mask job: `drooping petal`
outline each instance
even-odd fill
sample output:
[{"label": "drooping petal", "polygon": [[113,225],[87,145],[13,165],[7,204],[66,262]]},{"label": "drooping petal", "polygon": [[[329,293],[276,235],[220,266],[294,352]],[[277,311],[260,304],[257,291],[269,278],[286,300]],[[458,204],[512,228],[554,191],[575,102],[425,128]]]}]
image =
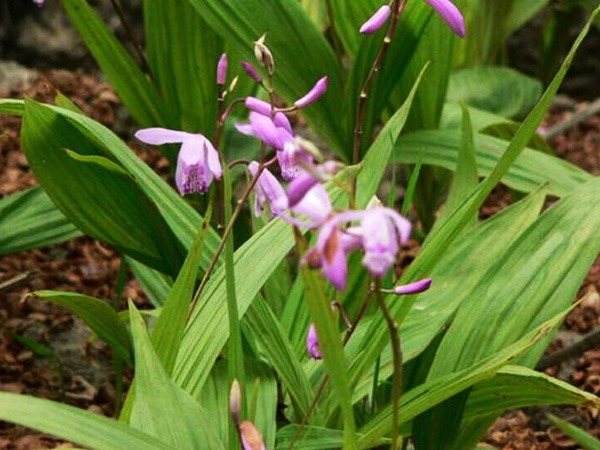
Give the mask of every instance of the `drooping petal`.
[{"label": "drooping petal", "polygon": [[320,348],[316,331],[316,327],[312,324],[311,324],[308,331],[306,340],[307,352],[313,359],[318,360],[322,360],[322,355],[320,351]]},{"label": "drooping petal", "polygon": [[429,289],[432,283],[432,278],[426,278],[404,285],[400,285],[393,288],[393,293],[399,295],[404,295],[415,294],[423,292]]},{"label": "drooping petal", "polygon": [[464,38],[466,34],[465,23],[464,18],[458,8],[449,0],[425,0],[441,17],[448,25],[455,34],[462,38]]},{"label": "drooping petal", "polygon": [[391,10],[390,6],[386,4],[377,10],[359,29],[360,33],[365,34],[369,34],[374,33],[382,27],[390,16]]},{"label": "drooping petal", "polygon": [[217,151],[212,144],[208,139],[204,138],[203,141],[203,145],[205,153],[205,160],[207,164],[208,168],[215,178],[219,179],[222,175],[222,169],[218,152]]},{"label": "drooping petal", "polygon": [[162,128],[150,128],[138,130],[135,134],[136,138],[145,143],[153,145],[160,145],[170,143],[181,143],[188,139],[199,136],[190,133]]},{"label": "drooping petal", "polygon": [[305,107],[319,99],[323,95],[327,89],[328,85],[328,77],[326,76],[318,80],[312,89],[304,96],[297,100],[294,104],[297,108],[301,108]]},{"label": "drooping petal", "polygon": [[[256,183],[255,188],[257,196],[257,201],[255,205],[255,213],[258,217],[262,213],[262,209],[265,202],[269,204],[272,218],[280,215],[288,209],[288,201],[283,188],[279,182],[267,168],[263,170]],[[258,173],[259,165],[253,160],[247,167],[254,178]]]},{"label": "drooping petal", "polygon": [[213,174],[209,169],[204,158],[203,146],[205,142],[197,136],[196,139],[191,139],[184,141],[178,157],[177,167],[175,177],[178,190],[183,195],[195,192],[203,193],[207,191],[213,179]]}]

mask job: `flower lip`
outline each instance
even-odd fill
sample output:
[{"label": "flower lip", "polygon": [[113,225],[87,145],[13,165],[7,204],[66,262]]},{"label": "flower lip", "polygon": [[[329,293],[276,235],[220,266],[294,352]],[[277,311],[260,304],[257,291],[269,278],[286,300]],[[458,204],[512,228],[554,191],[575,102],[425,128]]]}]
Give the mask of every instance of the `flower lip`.
[{"label": "flower lip", "polygon": [[363,34],[370,34],[374,33],[380,29],[387,20],[391,14],[391,10],[390,6],[386,4],[381,7],[360,27],[359,32]]}]

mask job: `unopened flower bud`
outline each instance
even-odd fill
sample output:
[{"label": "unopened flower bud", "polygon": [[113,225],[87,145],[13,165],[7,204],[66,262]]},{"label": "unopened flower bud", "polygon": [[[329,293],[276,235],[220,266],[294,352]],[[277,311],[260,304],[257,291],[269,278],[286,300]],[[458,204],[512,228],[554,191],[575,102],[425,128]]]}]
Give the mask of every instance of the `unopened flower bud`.
[{"label": "unopened flower bud", "polygon": [[241,390],[239,382],[235,378],[231,386],[230,395],[230,413],[235,424],[240,424],[241,406]]},{"label": "unopened flower bud", "polygon": [[315,326],[311,324],[308,331],[306,342],[307,347],[307,351],[312,358],[316,360],[322,360],[322,354],[321,354]]},{"label": "unopened flower bud", "polygon": [[226,53],[223,53],[220,58],[217,65],[217,74],[216,79],[217,85],[221,86],[225,85],[227,76],[228,68],[228,59]]},{"label": "unopened flower bud", "polygon": [[243,450],[266,450],[262,435],[252,422],[248,421],[244,421],[239,424],[239,431]]},{"label": "unopened flower bud", "polygon": [[314,102],[320,98],[324,94],[327,89],[328,85],[328,77],[326,76],[318,80],[312,89],[304,96],[295,102],[294,104],[296,108],[302,108]]},{"label": "unopened flower bud", "polygon": [[359,29],[360,33],[365,34],[370,34],[374,33],[382,27],[390,16],[391,10],[390,5],[384,5],[375,12]]},{"label": "unopened flower bud", "polygon": [[405,285],[401,285],[397,286],[392,289],[392,293],[399,295],[404,295],[417,294],[425,291],[429,289],[432,283],[432,278],[426,278],[421,280],[411,283]]},{"label": "unopened flower bud", "polygon": [[234,90],[237,85],[239,78],[239,76],[236,76],[232,81],[229,86],[228,91],[231,92]]},{"label": "unopened flower bud", "polygon": [[262,83],[263,79],[256,69],[250,62],[246,61],[241,62],[243,70],[254,80],[258,83]]},{"label": "unopened flower bud", "polygon": [[463,39],[466,34],[464,19],[459,9],[449,0],[425,0],[440,16],[452,30],[456,34]]},{"label": "unopened flower bud", "polygon": [[271,75],[274,73],[274,59],[272,54],[268,47],[264,43],[267,34],[263,34],[258,40],[254,42],[254,50],[255,56],[257,60],[262,66],[266,67],[268,73]]}]

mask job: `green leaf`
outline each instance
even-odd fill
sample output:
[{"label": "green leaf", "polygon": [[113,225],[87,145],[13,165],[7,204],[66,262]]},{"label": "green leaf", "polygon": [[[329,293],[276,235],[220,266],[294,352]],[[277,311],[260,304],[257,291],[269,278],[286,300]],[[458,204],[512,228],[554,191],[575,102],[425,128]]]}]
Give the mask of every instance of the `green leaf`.
[{"label": "green leaf", "polygon": [[60,0],[72,22],[106,76],[133,116],[140,124],[147,126],[165,123],[162,112],[162,100],[154,87],[130,55],[119,42],[114,35],[85,0]]},{"label": "green leaf", "polygon": [[170,278],[160,272],[150,268],[131,258],[126,258],[127,264],[130,268],[133,274],[147,296],[154,306],[158,307],[162,307],[171,289],[172,281]]},{"label": "green leaf", "polygon": [[[561,159],[530,149],[526,148],[516,160],[502,179],[502,183],[514,189],[524,192],[531,192],[542,184],[549,184],[549,194],[561,197],[583,183],[593,179],[592,175],[581,169]],[[461,139],[459,130],[427,130],[403,135],[397,141],[392,161],[398,163],[416,163],[420,161],[427,164],[443,167],[452,170],[456,169]],[[479,133],[475,137],[475,150],[477,162],[477,171],[479,176],[486,176],[490,174],[502,156],[509,142]]]},{"label": "green leaf", "polygon": [[462,69],[454,72],[450,78],[447,101],[459,103],[463,102],[478,109],[496,114],[505,118],[522,119],[536,104],[542,95],[543,89],[541,82],[531,78],[507,67],[497,67],[490,66],[485,67]]},{"label": "green leaf", "polygon": [[376,0],[349,1],[341,0],[331,0],[329,3],[331,10],[332,16],[330,20],[350,59],[354,59],[363,40],[376,39],[382,37],[378,34],[377,37],[364,36],[359,33],[359,28],[381,5]]},{"label": "green leaf", "polygon": [[131,415],[131,425],[153,436],[162,438],[174,448],[199,448],[224,449],[223,444],[210,428],[203,426],[206,421],[205,414],[198,403],[170,380],[153,348],[146,330],[142,317],[130,300],[130,311],[131,327],[135,349],[136,369],[135,388],[133,408]]},{"label": "green leaf", "polygon": [[[152,200],[173,232],[186,248],[190,248],[198,230],[202,223],[202,219],[194,209],[170,186],[148,166],[126,145],[112,132],[97,122],[80,114],[50,105],[36,104],[36,108],[53,118],[57,115],[66,121],[88,140],[94,144],[94,153],[105,157],[117,163],[128,171],[147,197]],[[213,252],[218,247],[219,238],[216,232],[210,229],[206,238],[206,244],[201,263],[201,267],[205,269],[210,262]],[[65,148],[73,148],[72,144]],[[61,138],[68,139],[68,135]]]},{"label": "green leaf", "polygon": [[596,437],[580,428],[573,425],[553,415],[548,415],[552,422],[566,434],[579,444],[586,450],[600,450],[600,441]]},{"label": "green leaf", "polygon": [[371,146],[362,163],[363,167],[368,167],[370,172],[366,173],[364,169],[359,173],[357,183],[360,185],[361,189],[357,191],[357,204],[363,207],[367,205],[378,188],[392,153],[395,143],[400,135],[405,124],[412,106],[413,101],[421,81],[428,68],[428,64],[425,64],[422,69],[406,99],[403,104],[388,121],[380,133],[375,141]]},{"label": "green leaf", "polygon": [[[295,424],[290,424],[280,429],[277,434],[277,443],[276,450],[288,450],[292,448],[300,450],[326,450],[343,447],[343,430],[333,429],[315,426],[303,426]],[[383,438],[378,440],[374,441],[374,446],[383,446],[391,440],[387,438]],[[359,440],[362,437],[358,435]]]},{"label": "green leaf", "polygon": [[60,115],[44,106],[32,101],[26,101],[22,132],[22,142],[28,161],[38,180],[57,207],[81,230],[91,236],[115,246],[127,254],[159,270],[173,274],[177,271],[183,258],[183,248],[156,207],[124,169],[115,170],[106,168],[107,163],[99,164],[95,161],[73,159],[65,149],[73,149],[79,154],[93,158],[102,153],[96,144]]},{"label": "green leaf", "polygon": [[64,306],[75,314],[102,340],[106,342],[116,355],[124,361],[130,364],[132,363],[132,350],[128,332],[115,309],[105,301],[81,294],[67,292],[42,290],[37,291],[32,294],[44,300]]},{"label": "green leaf", "polygon": [[[405,393],[401,399],[401,404],[399,416],[402,423],[406,423],[436,405],[477,383],[481,382],[494,376],[502,366],[506,365],[513,358],[529,349],[533,344],[546,336],[564,317],[569,310],[562,312],[548,321],[542,324],[514,343],[493,355],[467,368],[427,382]],[[380,411],[358,431],[364,435],[359,442],[359,448],[368,448],[374,444],[375,440],[388,435],[391,431],[392,407],[388,405]]]},{"label": "green leaf", "polygon": [[217,112],[217,100],[216,68],[217,60],[223,51],[223,46],[221,41],[200,16],[188,1],[153,0],[144,2],[144,27],[148,60],[155,78],[155,83],[168,106],[163,114],[168,116],[168,123],[177,128],[192,132],[201,132],[210,138],[214,131]]},{"label": "green leaf", "polygon": [[55,206],[40,187],[34,187],[24,191],[10,195],[0,200],[0,227],[3,231],[0,235],[0,255],[8,254],[44,246],[61,243],[82,235]]},{"label": "green leaf", "polygon": [[[527,197],[472,228],[468,232],[461,235],[447,248],[438,265],[432,270],[430,277],[434,280],[430,289],[417,297],[414,306],[400,326],[403,354],[405,362],[412,360],[422,353],[451,320],[465,296],[483,275],[481,268],[493,263],[503,255],[514,241],[536,220],[544,204],[547,189],[541,188]],[[358,401],[369,393],[372,385],[372,371],[368,371],[360,380],[355,390],[354,401]],[[380,378],[385,379],[393,372],[392,357],[389,345],[380,357]],[[366,338],[361,334],[367,331],[367,327],[357,330],[347,347],[355,355],[360,349],[357,343]],[[421,377],[426,378],[427,371]]]},{"label": "green leaf", "polygon": [[325,95],[317,102],[303,110],[303,115],[308,119],[310,126],[326,139],[336,153],[342,154],[349,143],[350,133],[343,128],[339,116],[339,106],[342,100],[341,83],[341,69],[332,49],[297,1],[263,0],[189,0],[209,26],[224,39],[227,44],[238,50],[244,59],[253,60],[253,44],[262,34],[267,33],[266,43],[275,58],[275,89],[289,102],[293,102],[307,93],[318,79],[324,76],[329,76],[329,86]]},{"label": "green leaf", "polygon": [[200,230],[170,291],[164,303],[161,313],[154,326],[152,334],[152,341],[158,357],[162,363],[167,375],[171,373],[177,356],[185,328],[193,295],[206,236],[210,218],[207,218]]},{"label": "green leaf", "polygon": [[22,395],[0,392],[0,419],[44,432],[92,449],[103,450],[121,450],[125,448],[133,448],[141,450],[168,450],[172,448],[159,439],[134,429],[124,424],[97,414],[54,402]]},{"label": "green leaf", "polygon": [[254,344],[259,346],[260,351],[273,367],[277,374],[283,387],[289,394],[295,406],[295,411],[298,416],[306,415],[313,398],[313,391],[298,359],[292,348],[292,344],[283,331],[279,322],[264,299],[258,295],[248,309],[242,323],[244,333]]}]

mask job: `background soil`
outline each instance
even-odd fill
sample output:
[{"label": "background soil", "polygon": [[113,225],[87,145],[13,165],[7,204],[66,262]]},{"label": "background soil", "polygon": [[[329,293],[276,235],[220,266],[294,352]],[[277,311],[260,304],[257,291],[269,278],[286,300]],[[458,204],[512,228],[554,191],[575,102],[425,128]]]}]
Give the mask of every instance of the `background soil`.
[{"label": "background soil", "polygon": [[[125,298],[132,298],[141,308],[149,305],[138,285],[129,273],[123,290],[117,290],[116,282],[121,262],[117,252],[89,238],[82,237],[64,244],[0,257],[0,390],[28,394],[61,401],[105,415],[113,415],[115,408],[115,379],[111,356],[105,345],[94,339],[78,319],[63,309],[28,295],[35,290],[53,289],[84,293],[122,306]],[[17,59],[33,70],[13,63],[0,62],[0,98],[32,98],[51,102],[56,89],[66,95],[88,114],[117,132],[151,165],[167,177],[167,163],[158,154],[142,150],[131,138],[131,124],[116,95],[102,77],[53,2],[49,2],[47,13],[27,2],[0,1],[0,59]],[[599,412],[564,406],[560,408],[536,408],[509,412],[495,424],[485,441],[497,449],[573,449],[578,447],[551,425],[545,415],[549,411],[591,431],[600,437]],[[546,118],[546,126],[563,121],[588,105],[588,101],[600,95],[600,35],[595,30],[579,55],[563,93],[578,100],[563,99]],[[0,115],[0,198],[36,184],[21,150],[18,137],[21,119]],[[551,344],[549,353],[562,348],[600,327],[600,258],[586,278],[576,299],[584,299],[568,317],[558,336]],[[551,144],[558,155],[596,175],[600,175],[600,116],[598,114],[552,140]],[[545,371],[588,391],[600,395],[600,349],[596,348],[575,359]],[[68,447],[72,445],[18,426],[0,422],[0,449],[22,449]],[[532,36],[524,31],[522,37],[511,43],[511,56],[524,70],[535,71],[535,67],[526,65],[529,57],[535,57],[535,44],[524,45]],[[506,206],[511,199],[505,189],[497,189],[481,213],[487,216]],[[139,13],[139,2],[133,2],[127,13],[134,16]],[[108,11],[102,11],[109,23],[118,31],[118,25]],[[16,277],[24,277],[20,282],[2,285]],[[126,384],[131,374],[126,372],[123,380]],[[46,70],[50,67],[64,67],[58,70]]]}]

